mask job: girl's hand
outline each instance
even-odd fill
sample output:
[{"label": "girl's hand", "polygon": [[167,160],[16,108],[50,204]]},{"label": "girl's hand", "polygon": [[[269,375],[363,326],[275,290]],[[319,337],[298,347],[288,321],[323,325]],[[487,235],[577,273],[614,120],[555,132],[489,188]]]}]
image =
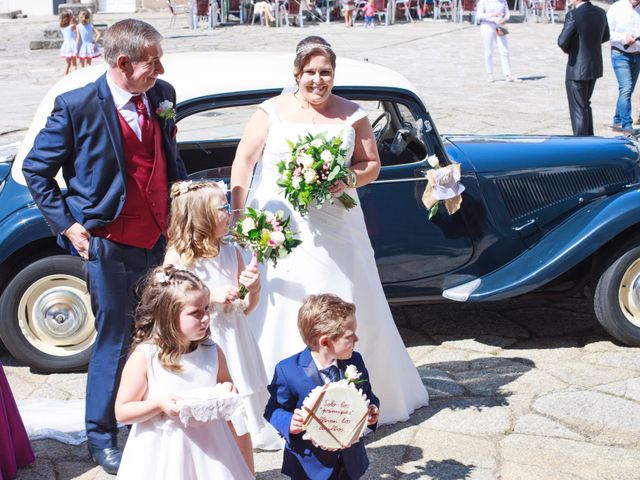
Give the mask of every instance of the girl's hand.
[{"label": "girl's hand", "polygon": [[221,385],[223,390],[228,393],[237,393],[237,388],[230,382],[224,382],[219,385]]},{"label": "girl's hand", "polygon": [[245,286],[248,292],[254,292],[259,291],[260,287],[260,277],[259,272],[256,266],[249,266],[242,271],[239,276],[239,283]]},{"label": "girl's hand", "polygon": [[379,412],[379,408],[375,405],[369,405],[368,410],[369,410],[368,425],[370,425],[374,424],[378,422]]},{"label": "girl's hand", "polygon": [[181,397],[173,394],[168,394],[160,396],[156,399],[158,406],[166,415],[170,417],[174,417],[178,416],[180,409],[176,402],[181,401]]},{"label": "girl's hand", "polygon": [[291,421],[289,431],[292,434],[298,434],[302,432],[304,428],[304,412],[299,409],[295,409]]},{"label": "girl's hand", "polygon": [[210,299],[212,303],[227,304],[232,302],[239,297],[239,288],[232,285],[225,286],[219,287],[211,290],[210,295]]}]

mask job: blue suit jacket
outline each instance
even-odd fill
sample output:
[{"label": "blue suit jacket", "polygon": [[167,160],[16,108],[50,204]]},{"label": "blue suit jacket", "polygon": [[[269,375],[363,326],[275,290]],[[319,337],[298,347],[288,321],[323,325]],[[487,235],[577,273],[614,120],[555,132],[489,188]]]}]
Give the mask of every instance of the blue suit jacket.
[{"label": "blue suit jacket", "polygon": [[[330,477],[341,453],[345,467],[351,478],[360,478],[365,472],[369,463],[363,440],[342,451],[328,451],[315,447],[310,441],[301,439],[303,434],[291,435],[289,429],[294,409],[300,408],[304,400],[313,389],[324,384],[308,348],[301,352],[279,362],[275,369],[273,380],[269,387],[270,397],[264,416],[286,440],[282,472],[294,479],[305,479],[322,480]],[[354,351],[350,360],[338,360],[338,366],[343,377],[346,365],[353,364],[361,372],[363,380],[370,378],[360,354]],[[370,382],[366,381],[358,385],[373,405],[379,406],[379,401],[372,391]],[[369,427],[375,430],[376,424]]]},{"label": "blue suit jacket", "polygon": [[[24,160],[23,171],[29,190],[54,234],[59,234],[76,222],[80,223],[88,230],[108,224],[117,218],[125,201],[125,165],[122,136],[116,108],[104,74],[94,82],[75,90],[64,93],[56,98],[54,108],[45,126],[39,133],[31,150]],[[173,120],[160,122],[167,167],[167,174],[170,182],[186,178],[186,169],[178,154],[175,138],[176,127]],[[175,89],[165,81],[157,80],[156,84],[146,93],[153,113],[161,101],[168,100],[175,104]],[[54,177],[61,168],[67,187],[67,192],[63,195]],[[70,246],[61,235],[58,242],[63,246]]]}]

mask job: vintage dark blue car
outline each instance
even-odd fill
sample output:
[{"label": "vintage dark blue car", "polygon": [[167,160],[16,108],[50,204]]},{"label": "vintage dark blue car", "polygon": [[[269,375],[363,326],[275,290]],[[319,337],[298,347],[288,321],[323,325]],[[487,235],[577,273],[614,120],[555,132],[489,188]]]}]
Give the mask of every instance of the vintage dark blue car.
[{"label": "vintage dark blue car", "polygon": [[[373,123],[383,167],[377,181],[358,190],[385,291],[390,302],[414,303],[449,299],[462,302],[499,300],[535,291],[563,295],[582,293],[592,296],[597,317],[608,333],[624,344],[640,345],[640,149],[636,139],[533,136],[441,136],[413,86],[403,77],[388,69],[367,63],[339,60],[334,92],[361,103]],[[92,81],[104,70],[94,66],[63,79],[46,95],[14,160],[10,155],[0,166],[0,339],[17,360],[43,371],[75,370],[87,364],[95,333],[81,260],[61,251],[30,196],[21,173],[21,163],[52,108],[55,95]],[[292,86],[292,56],[221,52],[166,55],[166,78],[178,91],[179,146],[191,178],[227,178],[243,128],[258,103]],[[461,210],[450,216],[442,209],[431,221],[422,202],[429,155],[436,155],[442,164],[460,163],[465,190]]]}]

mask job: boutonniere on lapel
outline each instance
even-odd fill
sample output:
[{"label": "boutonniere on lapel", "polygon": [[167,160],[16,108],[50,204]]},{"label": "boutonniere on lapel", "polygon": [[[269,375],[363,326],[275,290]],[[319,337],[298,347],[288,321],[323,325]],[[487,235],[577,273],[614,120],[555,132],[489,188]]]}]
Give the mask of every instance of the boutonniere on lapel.
[{"label": "boutonniere on lapel", "polygon": [[358,371],[357,367],[354,365],[348,365],[345,370],[345,378],[348,383],[359,384],[367,381],[367,379],[360,379],[362,373]]},{"label": "boutonniere on lapel", "polygon": [[175,120],[176,116],[176,112],[174,106],[172,102],[168,100],[163,100],[159,105],[156,110],[156,115],[160,118],[164,120],[165,126],[169,120]]}]

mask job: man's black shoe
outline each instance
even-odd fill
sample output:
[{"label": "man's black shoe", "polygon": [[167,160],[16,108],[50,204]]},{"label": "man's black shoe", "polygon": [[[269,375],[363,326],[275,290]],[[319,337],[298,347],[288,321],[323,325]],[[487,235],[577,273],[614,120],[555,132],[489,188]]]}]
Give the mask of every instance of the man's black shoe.
[{"label": "man's black shoe", "polygon": [[92,460],[103,468],[108,473],[114,475],[117,473],[121,462],[121,450],[116,447],[101,449],[93,448],[89,447]]}]

